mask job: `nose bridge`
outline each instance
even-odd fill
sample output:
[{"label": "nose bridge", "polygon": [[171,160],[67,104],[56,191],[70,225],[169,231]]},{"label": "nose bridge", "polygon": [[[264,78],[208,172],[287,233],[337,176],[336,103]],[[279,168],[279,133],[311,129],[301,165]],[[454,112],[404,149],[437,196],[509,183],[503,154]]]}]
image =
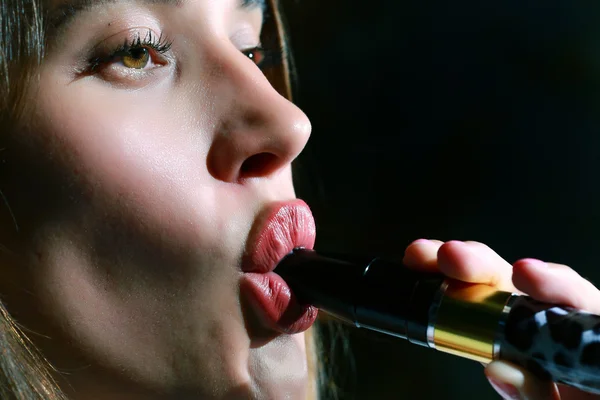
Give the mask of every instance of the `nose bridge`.
[{"label": "nose bridge", "polygon": [[234,92],[234,99],[236,107],[240,111],[244,110],[249,121],[257,122],[259,115],[266,113],[270,113],[271,117],[275,117],[274,113],[278,111],[286,113],[294,113],[296,118],[303,118],[304,116],[302,112],[286,98],[281,95],[274,87],[265,74],[247,57],[232,45],[224,52],[224,58],[221,59],[221,65],[219,69],[221,74],[222,84],[229,87],[229,91]]},{"label": "nose bridge", "polygon": [[241,177],[258,176],[267,176],[289,165],[303,149],[310,135],[310,123],[305,114],[275,89],[262,72],[253,62],[232,45],[220,50],[218,61],[216,81],[218,95],[218,121],[214,140],[209,153],[209,166],[217,178],[224,180],[235,180]]}]

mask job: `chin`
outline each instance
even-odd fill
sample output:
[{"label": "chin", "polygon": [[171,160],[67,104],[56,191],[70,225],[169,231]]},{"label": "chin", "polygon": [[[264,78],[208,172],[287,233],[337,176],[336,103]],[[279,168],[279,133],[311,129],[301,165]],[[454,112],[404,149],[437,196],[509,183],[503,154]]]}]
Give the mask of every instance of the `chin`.
[{"label": "chin", "polygon": [[308,383],[308,366],[303,333],[292,335],[282,335],[258,348],[251,349],[248,366],[252,383],[250,387],[252,394],[242,398],[262,399],[290,399],[306,400]]},{"label": "chin", "polygon": [[[304,333],[292,335],[280,334],[271,340],[248,350],[247,356],[224,354],[220,361],[212,361],[217,365],[210,366],[211,362],[206,365],[212,369],[209,375],[197,376],[194,382],[188,381],[189,387],[181,382],[177,385],[178,389],[169,390],[168,399],[186,400],[199,399],[224,400],[252,399],[261,400],[307,400],[309,378]],[[186,386],[191,390],[186,390]]]}]

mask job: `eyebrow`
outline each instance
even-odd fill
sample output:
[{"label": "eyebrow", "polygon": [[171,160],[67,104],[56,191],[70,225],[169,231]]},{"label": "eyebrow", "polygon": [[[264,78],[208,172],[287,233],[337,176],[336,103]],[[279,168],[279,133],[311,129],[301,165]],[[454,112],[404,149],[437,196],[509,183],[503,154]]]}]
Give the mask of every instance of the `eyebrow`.
[{"label": "eyebrow", "polygon": [[[72,21],[75,16],[81,12],[106,4],[111,4],[128,1],[131,2],[139,2],[147,4],[162,4],[172,6],[181,6],[186,0],[70,0],[50,11],[47,19],[51,31],[55,32]],[[266,6],[266,0],[237,0],[238,4],[238,8],[252,10],[250,9],[261,8],[264,13]]]}]

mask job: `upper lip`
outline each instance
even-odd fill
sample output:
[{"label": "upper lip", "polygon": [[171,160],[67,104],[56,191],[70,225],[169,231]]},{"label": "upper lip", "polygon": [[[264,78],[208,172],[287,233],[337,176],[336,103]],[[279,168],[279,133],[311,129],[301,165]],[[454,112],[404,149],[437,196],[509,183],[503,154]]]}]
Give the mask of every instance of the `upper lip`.
[{"label": "upper lip", "polygon": [[267,273],[273,271],[281,259],[294,249],[300,247],[312,249],[314,245],[316,232],[314,219],[308,205],[300,199],[269,204],[257,217],[249,235],[244,258],[242,264],[242,270],[246,272]]}]

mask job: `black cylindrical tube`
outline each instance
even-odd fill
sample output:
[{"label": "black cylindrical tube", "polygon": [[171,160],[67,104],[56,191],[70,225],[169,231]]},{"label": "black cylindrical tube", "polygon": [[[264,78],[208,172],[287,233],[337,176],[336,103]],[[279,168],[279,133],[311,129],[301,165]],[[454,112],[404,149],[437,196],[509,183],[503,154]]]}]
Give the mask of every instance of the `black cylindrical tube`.
[{"label": "black cylindrical tube", "polygon": [[437,274],[424,274],[404,268],[398,268],[396,263],[392,263],[381,259],[375,259],[365,268],[355,296],[356,318],[357,325],[408,339],[412,342],[423,345],[427,345],[427,330],[430,317],[430,306],[444,278]]},{"label": "black cylindrical tube", "polygon": [[[367,328],[423,344],[427,344],[427,324],[429,320],[429,308],[427,304],[431,302],[444,278],[437,274],[424,274],[404,268],[398,268],[397,264],[378,259],[369,261],[341,260],[303,249],[296,249],[279,263],[275,271],[286,280],[300,301],[317,307],[357,326]],[[418,300],[418,304],[412,305],[413,298]]]}]

